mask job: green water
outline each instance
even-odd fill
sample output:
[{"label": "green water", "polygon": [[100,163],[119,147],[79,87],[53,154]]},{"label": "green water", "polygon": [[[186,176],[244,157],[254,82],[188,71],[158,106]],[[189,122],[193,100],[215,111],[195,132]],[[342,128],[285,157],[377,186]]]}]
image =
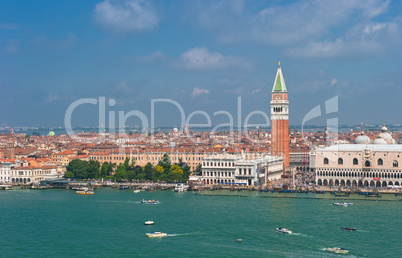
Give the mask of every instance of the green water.
[{"label": "green water", "polygon": [[[291,198],[262,198],[261,193],[256,197],[257,192],[248,192],[240,193],[246,197],[230,196],[220,196],[216,194],[232,194],[224,191],[205,192],[201,195],[194,195],[190,192],[176,193],[165,191],[143,192],[135,194],[131,191],[122,191],[106,188],[95,190],[94,196],[79,196],[74,191],[58,190],[24,190],[0,191],[0,252],[2,257],[10,256],[15,257],[28,256],[32,257],[55,256],[103,257],[110,256],[161,256],[204,257],[208,256],[235,257],[243,256],[252,257],[309,257],[338,256],[324,249],[331,247],[342,247],[350,251],[350,257],[400,257],[400,244],[402,240],[401,202],[354,200],[352,207],[332,206],[333,200],[323,199],[307,199],[316,195],[304,193],[305,199]],[[145,233],[159,230],[168,233],[168,237],[157,239],[146,238]],[[275,227],[286,227],[296,234],[286,235],[275,232]],[[162,203],[155,205],[138,203],[142,198],[158,200]],[[357,227],[358,231],[354,232],[342,231],[341,226]],[[150,226],[143,225],[146,220],[154,220],[156,225]],[[243,239],[242,243],[234,242],[235,237]],[[287,197],[286,193],[276,197]]]}]

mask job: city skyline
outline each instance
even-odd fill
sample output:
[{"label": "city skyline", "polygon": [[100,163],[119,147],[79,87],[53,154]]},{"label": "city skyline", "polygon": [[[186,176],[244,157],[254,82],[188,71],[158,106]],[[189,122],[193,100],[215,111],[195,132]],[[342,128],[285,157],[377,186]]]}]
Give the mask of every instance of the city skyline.
[{"label": "city skyline", "polygon": [[[212,116],[214,112],[225,110],[236,116],[238,100],[241,96],[243,117],[254,110],[260,110],[269,115],[269,102],[278,62],[280,60],[289,94],[290,108],[289,124],[300,125],[305,115],[313,108],[336,96],[339,102],[339,112],[328,117],[322,116],[309,121],[310,125],[325,124],[328,118],[338,117],[340,124],[380,124],[384,120],[389,124],[399,124],[398,115],[402,110],[398,98],[401,79],[401,3],[394,1],[339,1],[333,2],[309,1],[278,1],[254,2],[232,1],[202,1],[189,3],[184,1],[150,2],[124,0],[118,1],[54,2],[24,3],[17,1],[0,3],[0,90],[2,94],[0,122],[13,126],[64,126],[64,115],[70,104],[79,99],[105,97],[116,101],[113,111],[139,110],[149,117],[152,99],[166,98],[178,102],[188,114],[197,110],[204,111],[214,118],[212,124],[226,123],[227,117]],[[156,111],[156,126],[180,125],[180,116],[174,106],[160,105]],[[72,126],[97,126],[97,107],[88,105],[75,114]],[[257,116],[253,122],[260,123],[262,118]],[[194,116],[194,122],[206,122]],[[127,125],[134,125],[135,120],[130,120]]]}]

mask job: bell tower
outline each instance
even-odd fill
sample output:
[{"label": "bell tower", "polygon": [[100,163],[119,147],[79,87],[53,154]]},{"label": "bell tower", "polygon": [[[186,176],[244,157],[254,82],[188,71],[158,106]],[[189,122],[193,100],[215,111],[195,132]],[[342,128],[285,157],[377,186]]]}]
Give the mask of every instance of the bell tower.
[{"label": "bell tower", "polygon": [[6,149],[7,158],[10,159],[14,159],[15,157],[15,150],[14,141],[12,136],[12,132],[10,130],[9,135],[7,142]]},{"label": "bell tower", "polygon": [[285,169],[289,164],[289,104],[285,82],[283,76],[280,65],[280,62],[278,62],[278,68],[272,92],[271,109],[271,155],[276,156],[283,156],[283,174],[285,174]]}]

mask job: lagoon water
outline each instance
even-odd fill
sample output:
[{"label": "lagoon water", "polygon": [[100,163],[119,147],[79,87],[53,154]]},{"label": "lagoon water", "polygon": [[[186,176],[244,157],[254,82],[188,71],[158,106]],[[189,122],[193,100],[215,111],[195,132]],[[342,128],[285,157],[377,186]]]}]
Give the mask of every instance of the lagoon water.
[{"label": "lagoon water", "polygon": [[[381,201],[353,200],[354,205],[350,207],[336,206],[330,204],[336,200],[326,199],[313,199],[315,194],[301,194],[304,198],[263,198],[262,192],[257,198],[257,192],[243,192],[238,194],[244,196],[221,196],[231,193],[223,191],[204,192],[200,195],[191,192],[177,193],[166,191],[142,192],[136,194],[128,190],[123,191],[107,188],[95,190],[94,196],[79,196],[74,191],[58,190],[25,190],[16,188],[12,191],[0,191],[0,252],[3,257],[28,256],[32,257],[55,256],[103,257],[110,256],[160,256],[205,257],[210,256],[233,257],[333,257],[338,256],[327,251],[328,247],[341,247],[350,251],[349,257],[400,257],[401,253],[400,244],[402,240],[402,202],[394,201]],[[168,232],[168,237],[158,239],[147,238],[145,234],[154,231]],[[275,232],[275,227],[284,227],[294,231],[293,235],[285,235]],[[139,203],[143,199],[153,199],[161,201],[156,205]],[[356,232],[342,231],[341,226],[358,227]],[[146,220],[152,220],[156,223],[151,226],[143,225]],[[242,243],[234,242],[236,238],[244,239]],[[286,193],[278,197],[287,197]]]}]

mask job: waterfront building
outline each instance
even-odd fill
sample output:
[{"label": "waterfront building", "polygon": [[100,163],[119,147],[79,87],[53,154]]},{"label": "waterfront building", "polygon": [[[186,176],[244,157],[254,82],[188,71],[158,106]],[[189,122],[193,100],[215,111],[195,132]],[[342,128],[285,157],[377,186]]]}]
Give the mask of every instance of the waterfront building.
[{"label": "waterfront building", "polygon": [[271,109],[271,156],[279,156],[283,157],[283,176],[285,173],[285,169],[289,164],[289,104],[285,82],[283,76],[280,65],[278,62],[278,68],[272,92]]},{"label": "waterfront building", "polygon": [[5,161],[0,161],[0,182],[2,183],[6,183],[10,182],[11,170],[12,166],[13,168],[14,166],[13,162],[4,160]]},{"label": "waterfront building", "polygon": [[11,173],[9,182],[13,183],[14,184],[23,184],[38,183],[44,179],[45,175],[53,175],[57,174],[57,170],[56,167],[50,166],[39,167],[27,166],[18,166],[20,167],[15,167],[11,169]]},{"label": "waterfront building", "polygon": [[342,144],[329,147],[316,149],[312,154],[315,163],[316,179],[318,185],[339,186],[372,187],[402,186],[402,145],[396,144],[391,135],[384,126],[375,140],[371,142],[369,138],[363,134],[357,137],[354,144]]},{"label": "waterfront building", "polygon": [[[231,155],[227,153],[218,153],[220,154],[211,155],[203,159],[202,164],[202,175],[201,179],[204,184],[240,185],[253,186],[258,185],[262,183],[266,183],[267,180],[272,180],[280,178],[282,174],[283,164],[283,158],[281,157],[266,156],[258,159],[245,159],[244,156]],[[260,180],[261,177],[265,179]]]}]

